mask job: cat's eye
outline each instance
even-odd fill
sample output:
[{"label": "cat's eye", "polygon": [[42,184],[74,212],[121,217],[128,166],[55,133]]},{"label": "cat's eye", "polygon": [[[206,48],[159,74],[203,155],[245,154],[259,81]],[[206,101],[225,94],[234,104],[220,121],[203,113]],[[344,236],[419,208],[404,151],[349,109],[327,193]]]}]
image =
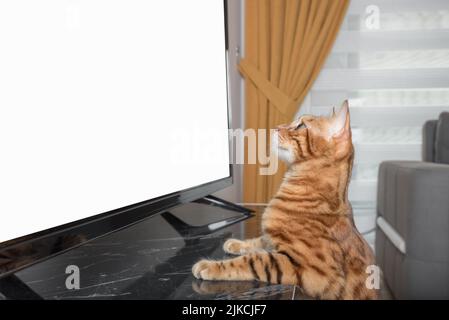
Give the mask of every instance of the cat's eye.
[{"label": "cat's eye", "polygon": [[304,123],[302,122],[300,122],[300,125],[299,123],[295,129],[296,130],[303,128],[305,128],[306,127]]}]

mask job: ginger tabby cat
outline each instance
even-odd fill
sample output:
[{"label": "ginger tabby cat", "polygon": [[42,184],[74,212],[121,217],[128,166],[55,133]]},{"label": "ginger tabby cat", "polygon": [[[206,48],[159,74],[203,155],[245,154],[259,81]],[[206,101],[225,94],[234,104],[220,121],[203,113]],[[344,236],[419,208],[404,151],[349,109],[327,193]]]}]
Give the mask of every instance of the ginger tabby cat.
[{"label": "ginger tabby cat", "polygon": [[348,200],[348,191],[354,155],[351,133],[348,103],[346,101],[339,111],[328,117],[304,116],[289,125],[279,126],[276,130],[278,155],[290,165],[278,192],[268,205],[262,217],[262,225],[263,235],[259,238],[242,241],[235,239],[230,239],[224,243],[224,249],[227,253],[241,256],[221,261],[203,260],[195,264],[192,269],[193,274],[197,279],[212,280],[257,280],[277,284],[299,285],[311,297],[323,299],[377,299],[377,290],[367,288],[365,284],[367,277],[366,268],[374,263],[373,252],[354,225],[351,206]]}]

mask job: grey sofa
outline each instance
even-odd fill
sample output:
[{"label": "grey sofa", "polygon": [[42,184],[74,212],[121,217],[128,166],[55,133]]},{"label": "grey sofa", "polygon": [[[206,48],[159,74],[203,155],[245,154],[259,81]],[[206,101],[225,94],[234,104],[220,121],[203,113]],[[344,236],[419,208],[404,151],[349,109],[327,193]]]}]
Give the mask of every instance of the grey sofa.
[{"label": "grey sofa", "polygon": [[377,215],[376,242],[375,247],[377,263],[383,271],[384,281],[396,299],[449,299],[449,113],[445,112],[441,114],[438,120],[428,121],[423,127],[423,162],[401,161],[388,161],[381,164],[379,169],[377,203]]}]

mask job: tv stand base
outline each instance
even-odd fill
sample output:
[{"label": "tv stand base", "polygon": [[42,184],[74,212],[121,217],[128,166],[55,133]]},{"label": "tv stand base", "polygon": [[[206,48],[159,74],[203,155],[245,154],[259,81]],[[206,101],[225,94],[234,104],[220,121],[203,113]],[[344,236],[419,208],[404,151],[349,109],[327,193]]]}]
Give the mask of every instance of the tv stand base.
[{"label": "tv stand base", "polygon": [[184,237],[189,237],[202,236],[210,234],[227,227],[250,218],[254,216],[253,211],[244,207],[235,204],[211,195],[209,195],[192,202],[196,203],[208,205],[221,208],[223,209],[240,213],[240,215],[224,219],[211,223],[200,226],[194,226],[187,223],[170,212],[165,212],[161,214],[164,219],[176,230]]}]

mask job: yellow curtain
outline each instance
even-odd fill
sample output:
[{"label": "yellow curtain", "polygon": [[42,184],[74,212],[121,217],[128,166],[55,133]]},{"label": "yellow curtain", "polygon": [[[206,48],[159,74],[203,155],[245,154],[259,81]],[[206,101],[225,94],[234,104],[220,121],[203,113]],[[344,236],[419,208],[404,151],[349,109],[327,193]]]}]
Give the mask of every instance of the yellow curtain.
[{"label": "yellow curtain", "polygon": [[[241,73],[246,80],[245,89],[245,116],[247,129],[267,129],[268,134],[270,129],[280,124],[292,121],[299,107],[319,73],[331,49],[345,15],[350,0],[246,0],[245,9],[245,58],[241,60],[239,67]],[[285,172],[285,166],[280,163],[278,173],[269,176],[259,175],[260,164],[246,164],[244,171],[244,202],[249,203],[267,203],[278,188]]]}]

